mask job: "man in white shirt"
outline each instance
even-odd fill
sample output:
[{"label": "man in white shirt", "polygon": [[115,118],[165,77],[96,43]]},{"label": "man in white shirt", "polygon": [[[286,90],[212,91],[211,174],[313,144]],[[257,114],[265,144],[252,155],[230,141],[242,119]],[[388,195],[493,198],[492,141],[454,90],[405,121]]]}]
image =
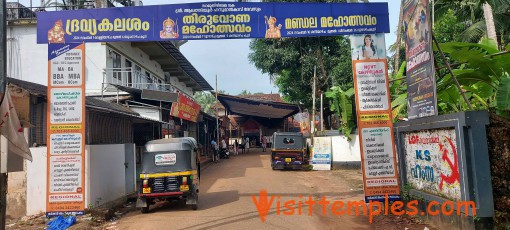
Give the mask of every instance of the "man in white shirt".
[{"label": "man in white shirt", "polygon": [[211,142],[211,144],[213,151],[213,161],[215,161],[215,162],[219,159],[218,152],[218,145],[215,141],[214,138]]},{"label": "man in white shirt", "polygon": [[222,146],[222,149],[227,149],[227,145],[226,144],[225,138],[223,138],[221,142]]}]

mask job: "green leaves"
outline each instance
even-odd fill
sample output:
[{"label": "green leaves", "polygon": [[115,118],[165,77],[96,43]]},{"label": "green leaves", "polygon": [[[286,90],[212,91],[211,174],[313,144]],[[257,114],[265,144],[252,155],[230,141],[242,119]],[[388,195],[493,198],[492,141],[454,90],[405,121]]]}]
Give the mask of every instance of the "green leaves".
[{"label": "green leaves", "polygon": [[305,108],[310,109],[312,104],[312,84],[314,72],[316,66],[317,86],[317,90],[326,91],[331,87],[335,85],[341,85],[344,87],[352,86],[352,71],[350,47],[350,42],[346,37],[340,36],[333,37],[315,37],[293,38],[271,39],[255,39],[251,41],[249,59],[262,73],[266,73],[270,75],[285,99],[291,102],[302,105]]},{"label": "green leaves", "polygon": [[333,86],[329,91],[325,92],[325,96],[332,99],[331,110],[336,112],[340,116],[342,120],[342,125],[339,130],[347,137],[349,142],[351,140],[350,135],[355,126],[354,122],[353,105],[353,99],[354,89],[350,88],[345,91],[337,86]]},{"label": "green leaves", "polygon": [[506,114],[503,112],[506,112],[507,117],[510,110],[510,77],[507,76],[503,78],[499,84],[498,90],[496,96],[496,105],[497,109],[501,111],[500,114]]},{"label": "green leaves", "polygon": [[[479,43],[467,43],[455,42],[440,44],[441,47],[450,59],[457,67],[453,72],[474,109],[485,109],[495,110],[498,114],[503,115],[507,114],[510,110],[510,82],[509,78],[510,66],[510,54],[498,52],[495,41],[488,39],[484,39]],[[450,74],[447,74],[437,82],[438,103],[441,113],[455,112],[468,110],[467,104],[462,99],[461,95]]]}]

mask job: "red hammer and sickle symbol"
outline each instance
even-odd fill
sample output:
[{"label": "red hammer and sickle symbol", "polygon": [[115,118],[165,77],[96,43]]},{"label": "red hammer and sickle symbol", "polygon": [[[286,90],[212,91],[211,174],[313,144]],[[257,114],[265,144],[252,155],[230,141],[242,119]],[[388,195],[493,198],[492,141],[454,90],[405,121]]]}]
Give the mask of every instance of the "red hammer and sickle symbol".
[{"label": "red hammer and sickle symbol", "polygon": [[452,164],[452,162],[448,156],[448,151],[446,147],[441,143],[439,144],[440,150],[441,153],[442,151],[442,160],[446,162],[451,170],[451,174],[449,176],[445,175],[441,172],[441,176],[440,174],[441,179],[439,187],[441,191],[443,187],[443,182],[445,182],[450,185],[456,182],[457,180],[460,184],[460,177],[458,165],[458,157],[455,146],[454,145],[450,138],[446,137],[445,137],[450,145],[453,153],[454,158],[454,162]]}]

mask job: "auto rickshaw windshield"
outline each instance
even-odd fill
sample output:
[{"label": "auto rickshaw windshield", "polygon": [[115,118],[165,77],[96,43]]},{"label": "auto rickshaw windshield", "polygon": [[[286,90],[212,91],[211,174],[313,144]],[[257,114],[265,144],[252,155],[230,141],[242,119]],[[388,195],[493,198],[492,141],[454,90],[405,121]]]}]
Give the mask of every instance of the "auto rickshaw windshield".
[{"label": "auto rickshaw windshield", "polygon": [[302,149],[303,147],[303,137],[299,135],[276,135],[275,138],[274,148],[279,149]]},{"label": "auto rickshaw windshield", "polygon": [[147,152],[143,153],[142,160],[142,173],[149,173],[172,172],[177,172],[190,170],[197,169],[192,161],[192,157],[190,151],[176,150],[178,151],[154,152]]}]

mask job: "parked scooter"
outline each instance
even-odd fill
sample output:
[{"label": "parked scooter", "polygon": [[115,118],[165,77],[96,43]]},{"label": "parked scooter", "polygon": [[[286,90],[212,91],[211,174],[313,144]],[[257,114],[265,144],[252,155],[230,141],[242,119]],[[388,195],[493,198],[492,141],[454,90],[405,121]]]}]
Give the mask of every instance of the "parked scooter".
[{"label": "parked scooter", "polygon": [[219,150],[220,158],[221,159],[228,159],[230,158],[229,154],[230,156],[228,149],[221,149]]}]

